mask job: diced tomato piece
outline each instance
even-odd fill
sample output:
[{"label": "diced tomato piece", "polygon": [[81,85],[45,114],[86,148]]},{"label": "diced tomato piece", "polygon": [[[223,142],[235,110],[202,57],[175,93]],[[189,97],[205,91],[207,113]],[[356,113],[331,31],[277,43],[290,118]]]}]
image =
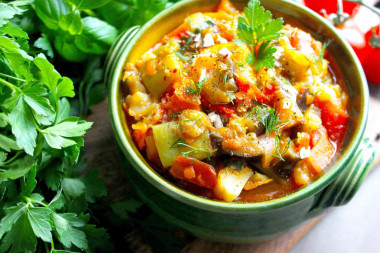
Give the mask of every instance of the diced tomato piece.
[{"label": "diced tomato piece", "polygon": [[272,85],[266,85],[265,87],[264,85],[263,91],[262,91],[265,96],[266,101],[264,102],[268,105],[272,107],[274,106],[276,99],[276,90],[277,92],[276,86]]},{"label": "diced tomato piece", "polygon": [[241,82],[243,81],[238,78],[236,78],[237,84],[240,90],[244,92],[247,92],[250,86],[249,83]]},{"label": "diced tomato piece", "polygon": [[335,141],[339,144],[341,143],[345,134],[348,122],[348,114],[344,110],[333,103],[329,101],[322,102],[316,101],[316,105],[321,109],[321,117],[323,126],[325,127],[329,136],[331,140]]},{"label": "diced tomato piece", "polygon": [[178,156],[169,171],[171,175],[177,178],[182,179],[195,184],[199,186],[204,187],[210,189],[215,189],[217,182],[217,175],[214,167],[208,164],[193,158],[189,158],[182,156]]},{"label": "diced tomato piece", "polygon": [[201,99],[201,103],[204,107],[212,110],[218,112],[218,114],[220,114],[225,115],[229,117],[234,113],[236,112],[236,109],[234,105],[232,104],[222,104],[212,105],[206,98],[202,96]]},{"label": "diced tomato piece", "polygon": [[194,95],[190,94],[186,94],[185,90],[186,88],[182,85],[178,85],[174,84],[171,88],[169,88],[167,92],[161,102],[162,102],[162,106],[163,110],[168,114],[166,115],[170,115],[174,112],[182,111],[188,109],[196,110],[200,110],[200,101],[198,97]]}]

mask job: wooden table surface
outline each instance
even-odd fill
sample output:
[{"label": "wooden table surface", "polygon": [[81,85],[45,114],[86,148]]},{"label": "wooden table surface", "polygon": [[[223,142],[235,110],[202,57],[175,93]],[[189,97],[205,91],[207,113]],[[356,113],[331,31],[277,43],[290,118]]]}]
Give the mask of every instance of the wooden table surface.
[{"label": "wooden table surface", "polygon": [[[108,193],[106,201],[111,203],[122,200],[131,193],[131,188],[127,182],[126,176],[122,170],[120,162],[117,154],[112,130],[109,119],[108,106],[107,100],[93,108],[93,113],[86,119],[95,123],[92,128],[85,137],[85,149],[89,167],[99,168],[100,172],[100,176],[104,178]],[[261,243],[242,245],[227,244],[210,242],[205,240],[193,238],[190,243],[183,248],[181,252],[227,252],[231,253],[244,252],[271,252],[275,253],[286,252],[298,242],[322,217],[319,217],[307,223],[298,229],[281,237]],[[370,85],[370,91],[371,95],[370,104],[370,110],[366,135],[374,141],[380,138],[380,118],[378,114],[380,110],[380,86]],[[149,245],[142,245],[126,239],[123,243],[134,251],[144,252],[152,250]],[[375,162],[376,165],[380,164],[380,155]]]}]

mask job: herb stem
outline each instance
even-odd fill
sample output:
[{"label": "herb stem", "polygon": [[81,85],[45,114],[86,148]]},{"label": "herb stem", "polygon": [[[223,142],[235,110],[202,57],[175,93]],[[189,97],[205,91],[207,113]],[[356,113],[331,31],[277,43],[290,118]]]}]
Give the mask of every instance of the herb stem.
[{"label": "herb stem", "polygon": [[51,244],[51,248],[50,253],[56,252],[55,251],[54,241],[52,237]]},{"label": "herb stem", "polygon": [[38,132],[43,133],[43,130],[41,130],[36,122],[35,118],[33,121],[36,128]]},{"label": "herb stem", "polygon": [[24,82],[26,82],[26,80],[22,79],[12,76],[2,73],[0,73],[0,76],[7,78],[8,78],[19,81]]},{"label": "herb stem", "polygon": [[24,196],[24,199],[29,203],[36,203],[46,208],[50,209],[50,207],[46,204],[40,201]]},{"label": "herb stem", "polygon": [[57,123],[59,112],[59,102],[57,99],[56,104],[56,113],[53,124],[54,125],[58,124]]},{"label": "herb stem", "polygon": [[22,151],[18,151],[13,157],[6,161],[1,163],[1,166],[5,166],[6,168],[7,164],[8,164],[12,162],[17,158],[23,153]]},{"label": "herb stem", "polygon": [[22,92],[22,90],[18,87],[11,83],[1,78],[0,79],[0,83],[1,83],[7,86],[8,87],[12,90],[18,90],[16,91]]}]

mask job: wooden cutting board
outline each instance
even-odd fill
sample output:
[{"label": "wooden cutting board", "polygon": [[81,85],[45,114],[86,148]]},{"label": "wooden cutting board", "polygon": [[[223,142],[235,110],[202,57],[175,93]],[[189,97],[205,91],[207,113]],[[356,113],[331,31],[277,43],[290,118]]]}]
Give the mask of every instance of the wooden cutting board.
[{"label": "wooden cutting board", "polygon": [[[90,116],[86,119],[95,123],[92,128],[85,137],[85,149],[89,167],[100,169],[100,176],[104,178],[106,186],[108,190],[108,195],[105,200],[110,203],[126,199],[132,188],[128,185],[126,177],[122,169],[117,153],[108,111],[108,101],[106,100],[94,107]],[[277,253],[289,251],[323,216],[310,221],[298,229],[292,232],[275,239],[260,243],[244,245],[239,245],[216,243],[200,239],[193,238],[190,243],[183,248],[181,252],[226,252],[230,253],[245,252],[254,252],[258,253],[265,252]],[[370,104],[370,111],[366,135],[373,140],[380,140],[380,120],[378,113],[380,110],[380,86],[370,85],[370,91],[371,95]],[[150,246],[145,244],[138,245],[141,243],[136,241],[132,238],[139,238],[138,235],[121,243],[126,247],[133,248],[133,251],[146,252],[151,250]],[[375,165],[380,165],[380,155],[376,160]],[[133,233],[139,233],[137,230]]]}]

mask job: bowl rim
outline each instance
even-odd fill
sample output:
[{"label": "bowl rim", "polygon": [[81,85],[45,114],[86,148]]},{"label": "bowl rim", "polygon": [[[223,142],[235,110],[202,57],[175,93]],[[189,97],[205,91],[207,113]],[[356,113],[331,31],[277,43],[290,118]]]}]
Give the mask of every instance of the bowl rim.
[{"label": "bowl rim", "polygon": [[[148,167],[133,150],[131,142],[127,140],[124,130],[122,119],[119,115],[121,108],[121,104],[118,100],[118,95],[120,91],[120,81],[123,68],[125,65],[127,56],[138,40],[150,26],[178,10],[202,0],[183,0],[162,11],[144,25],[133,37],[128,43],[122,52],[117,55],[115,70],[110,74],[109,85],[109,109],[113,130],[119,145],[127,158],[134,168],[142,176],[152,185],[161,191],[181,202],[206,210],[210,210],[222,212],[229,212],[233,211],[244,212],[271,210],[294,204],[300,201],[312,196],[322,190],[333,181],[344,168],[345,163],[352,158],[361,140],[364,133],[368,117],[369,97],[368,87],[364,72],[356,55],[351,47],[338,33],[335,28],[319,15],[306,7],[291,1],[274,0],[291,6],[304,14],[307,14],[320,23],[334,35],[341,46],[354,65],[361,81],[360,89],[363,95],[360,98],[363,113],[359,114],[357,128],[338,161],[330,168],[328,172],[314,182],[291,193],[277,198],[260,202],[243,203],[225,202],[205,198],[185,191],[164,179],[152,168]],[[262,2],[270,2],[270,0],[265,0]]]}]

